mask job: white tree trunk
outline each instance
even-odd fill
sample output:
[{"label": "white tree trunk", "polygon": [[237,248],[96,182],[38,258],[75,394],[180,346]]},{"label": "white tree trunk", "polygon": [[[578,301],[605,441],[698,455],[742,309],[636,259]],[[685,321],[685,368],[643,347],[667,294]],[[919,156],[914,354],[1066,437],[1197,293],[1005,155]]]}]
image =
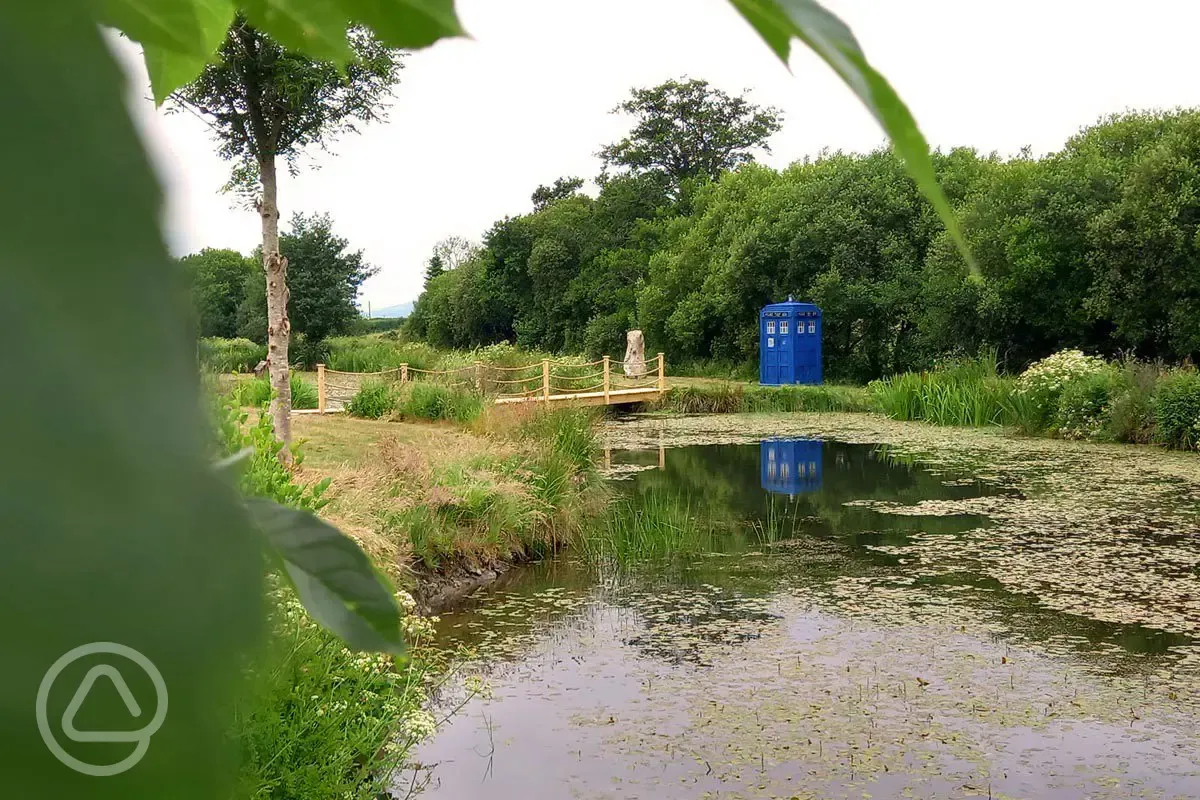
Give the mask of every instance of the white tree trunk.
[{"label": "white tree trunk", "polygon": [[288,351],[290,334],[290,325],[287,308],[289,297],[287,285],[287,260],[279,253],[279,211],[277,203],[277,180],[274,158],[260,162],[260,175],[262,194],[258,207],[262,222],[263,250],[263,265],[266,279],[268,366],[270,384],[275,394],[270,407],[276,436],[286,444],[279,454],[286,464],[291,462],[290,441],[290,415],[292,404],[290,388]]}]

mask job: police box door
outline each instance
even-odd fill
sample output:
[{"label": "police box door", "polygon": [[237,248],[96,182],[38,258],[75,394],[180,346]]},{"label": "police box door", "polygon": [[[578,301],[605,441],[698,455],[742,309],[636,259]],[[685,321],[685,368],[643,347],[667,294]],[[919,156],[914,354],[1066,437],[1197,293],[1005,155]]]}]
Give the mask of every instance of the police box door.
[{"label": "police box door", "polygon": [[784,316],[776,317],[764,317],[761,339],[766,365],[766,377],[768,383],[791,383],[794,379],[793,369],[794,365],[792,332],[790,328],[793,321]]}]

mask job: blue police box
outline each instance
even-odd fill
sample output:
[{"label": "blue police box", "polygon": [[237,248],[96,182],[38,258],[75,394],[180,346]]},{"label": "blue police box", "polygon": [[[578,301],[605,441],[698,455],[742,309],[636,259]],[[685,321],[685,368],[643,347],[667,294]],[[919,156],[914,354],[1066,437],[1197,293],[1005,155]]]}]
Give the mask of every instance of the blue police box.
[{"label": "blue police box", "polygon": [[769,439],[760,442],[761,484],[763,489],[771,493],[792,496],[821,488],[822,478],[823,441],[810,439]]},{"label": "blue police box", "polygon": [[790,295],[786,302],[769,304],[760,311],[760,383],[766,385],[797,384],[822,384],[822,314],[818,307],[810,303],[795,302]]}]

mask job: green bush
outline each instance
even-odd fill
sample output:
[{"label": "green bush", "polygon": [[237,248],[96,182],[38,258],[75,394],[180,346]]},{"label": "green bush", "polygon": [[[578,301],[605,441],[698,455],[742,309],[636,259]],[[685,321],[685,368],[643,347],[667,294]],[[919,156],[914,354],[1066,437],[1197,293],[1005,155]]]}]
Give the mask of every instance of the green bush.
[{"label": "green bush", "polygon": [[1031,365],[1019,378],[1016,391],[1024,396],[1022,427],[1032,432],[1053,428],[1061,396],[1068,386],[1081,379],[1107,370],[1108,366],[1103,359],[1085,355],[1079,350],[1070,349],[1057,352]]},{"label": "green bush", "polygon": [[1153,402],[1156,428],[1155,439],[1171,448],[1185,449],[1196,449],[1200,438],[1200,373],[1190,369],[1177,371],[1158,381]]},{"label": "green bush", "polygon": [[353,396],[347,405],[347,412],[353,416],[371,419],[378,419],[390,413],[395,409],[397,402],[397,394],[392,385],[383,381],[374,380],[364,382],[357,393]]},{"label": "green bush", "polygon": [[408,417],[430,420],[445,420],[463,423],[473,421],[483,412],[483,401],[479,396],[465,391],[431,383],[417,382],[412,384],[407,396],[398,409],[401,414]]},{"label": "green bush", "polygon": [[394,369],[406,364],[415,369],[441,369],[445,353],[425,343],[406,342],[384,336],[363,336],[359,337],[334,337],[327,340],[328,354],[325,363],[330,369],[348,372],[375,372]]},{"label": "green bush", "polygon": [[[272,417],[268,414],[259,414],[254,426],[246,426],[248,416],[235,402],[234,398],[222,398],[217,401],[214,411],[218,456],[223,457],[249,449],[253,452],[239,472],[239,487],[246,496],[270,498],[280,503],[316,512],[329,502],[323,497],[330,483],[328,478],[310,485],[296,484],[292,471],[277,456],[283,445],[275,436]],[[298,443],[292,445],[293,462],[300,465],[303,461],[303,452]]]},{"label": "green bush", "polygon": [[1119,388],[1117,372],[1111,369],[1105,369],[1070,381],[1060,394],[1053,424],[1055,432],[1062,437],[1072,439],[1090,439],[1100,437],[1105,431],[1105,424],[1113,396]]},{"label": "green bush", "polygon": [[1161,371],[1157,365],[1128,360],[1121,365],[1119,385],[1110,403],[1104,424],[1106,438],[1116,442],[1149,443],[1153,441],[1155,427],[1153,395]]},{"label": "green bush", "polygon": [[248,339],[240,338],[228,339],[213,337],[199,339],[199,360],[202,367],[217,372],[249,372],[261,361],[266,358],[267,348]]}]

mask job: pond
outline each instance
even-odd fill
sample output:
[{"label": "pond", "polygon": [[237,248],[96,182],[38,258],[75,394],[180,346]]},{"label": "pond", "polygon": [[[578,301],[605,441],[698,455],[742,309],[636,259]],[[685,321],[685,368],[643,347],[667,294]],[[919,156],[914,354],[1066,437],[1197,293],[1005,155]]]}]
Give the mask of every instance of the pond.
[{"label": "pond", "polygon": [[1200,796],[1200,649],[1200,474],[1195,456],[1131,447],[1082,445],[891,422],[867,415],[752,415],[636,420],[608,424],[604,462],[612,487],[611,515],[575,552],[513,573],[439,622],[439,647],[471,651],[467,671],[483,677],[490,690],[472,698],[454,680],[440,693],[439,709],[456,711],[395,781],[393,792],[435,798],[1111,798]]}]

